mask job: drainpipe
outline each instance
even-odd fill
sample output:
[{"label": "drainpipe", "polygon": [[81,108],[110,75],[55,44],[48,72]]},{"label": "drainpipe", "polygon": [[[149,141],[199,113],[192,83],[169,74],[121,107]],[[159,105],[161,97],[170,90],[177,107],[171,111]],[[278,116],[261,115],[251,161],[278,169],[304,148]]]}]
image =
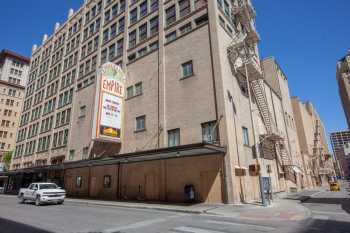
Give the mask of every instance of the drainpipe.
[{"label": "drainpipe", "polygon": [[260,168],[258,172],[259,180],[260,194],[263,206],[267,207],[267,204],[264,193],[262,180],[261,171],[262,167],[260,165],[260,159],[259,161],[260,155],[260,150],[259,145],[257,145],[256,133],[255,124],[253,113],[253,109],[251,93],[250,85],[249,80],[249,76],[247,66],[247,62],[244,62],[245,69],[245,73],[247,85],[249,100],[249,105],[251,121],[253,131],[254,147],[254,148],[256,152],[256,162],[257,164]]},{"label": "drainpipe", "polygon": [[[233,116],[233,120],[235,132],[236,149],[237,151],[238,165],[241,169],[240,156],[238,145],[237,125],[236,122],[236,110],[234,103],[232,95],[228,92],[230,103],[231,101],[232,106]],[[241,201],[244,202],[245,202],[245,198],[243,186],[242,182],[242,178],[243,177],[239,176],[240,185],[241,193]]]}]

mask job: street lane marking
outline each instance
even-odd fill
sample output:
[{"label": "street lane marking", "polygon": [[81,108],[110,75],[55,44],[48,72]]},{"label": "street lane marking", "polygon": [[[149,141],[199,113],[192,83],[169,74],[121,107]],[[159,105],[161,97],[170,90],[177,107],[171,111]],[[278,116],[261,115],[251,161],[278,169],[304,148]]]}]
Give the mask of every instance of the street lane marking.
[{"label": "street lane marking", "polygon": [[314,213],[326,215],[333,215],[331,214],[338,215],[345,215],[350,217],[350,214],[349,214],[345,212],[336,212],[322,211],[314,211],[313,209],[312,213]]},{"label": "street lane marking", "polygon": [[329,220],[329,216],[321,215],[315,215],[311,218],[315,219],[322,220]]},{"label": "street lane marking", "polygon": [[260,231],[264,231],[269,232],[275,230],[276,228],[265,226],[252,224],[240,223],[233,222],[221,221],[208,220],[205,222],[209,223],[221,225],[227,225],[238,226],[242,226],[252,228]]},{"label": "street lane marking", "polygon": [[182,226],[184,227],[179,227],[171,230],[174,232],[183,233],[226,233],[222,231],[208,230],[195,227],[190,227]]},{"label": "street lane marking", "polygon": [[188,214],[176,214],[178,215],[173,215],[168,217],[162,218],[153,219],[137,222],[133,224],[129,224],[129,225],[112,228],[105,230],[101,231],[104,233],[116,233],[123,230],[127,230],[131,229],[140,228],[146,227],[155,224],[157,224],[168,221],[171,219],[177,218],[185,216],[188,216]]}]

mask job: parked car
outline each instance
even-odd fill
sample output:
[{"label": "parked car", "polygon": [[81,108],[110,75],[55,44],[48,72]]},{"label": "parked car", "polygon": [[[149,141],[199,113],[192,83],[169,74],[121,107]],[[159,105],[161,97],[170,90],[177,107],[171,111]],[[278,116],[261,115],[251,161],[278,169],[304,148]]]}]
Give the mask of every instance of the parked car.
[{"label": "parked car", "polygon": [[328,183],[330,184],[330,191],[340,191],[340,185],[338,181],[334,181],[336,182],[332,182]]},{"label": "parked car", "polygon": [[64,202],[65,197],[66,193],[65,190],[57,186],[56,184],[52,183],[31,183],[28,188],[21,188],[18,194],[18,198],[19,198],[21,203],[24,203],[26,200],[35,201],[35,205],[38,206],[44,203],[50,203],[63,204]]}]

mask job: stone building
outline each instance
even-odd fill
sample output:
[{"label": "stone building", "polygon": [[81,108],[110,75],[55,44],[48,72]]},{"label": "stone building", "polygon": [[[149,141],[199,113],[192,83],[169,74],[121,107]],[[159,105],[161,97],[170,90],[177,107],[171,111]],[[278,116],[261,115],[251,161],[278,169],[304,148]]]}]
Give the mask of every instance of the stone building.
[{"label": "stone building", "polygon": [[331,133],[330,138],[333,150],[336,160],[339,171],[338,175],[344,177],[349,177],[350,175],[350,162],[349,153],[350,135],[350,131],[346,130],[344,131],[340,131]]},{"label": "stone building", "polygon": [[[67,22],[56,24],[53,35],[44,37],[41,46],[33,46],[30,74],[12,168],[17,170],[12,173],[30,172],[37,181],[44,178],[57,179],[63,174],[53,172],[64,169],[65,185],[69,195],[80,196],[170,201],[184,201],[184,188],[190,186],[194,188],[198,201],[235,203],[261,200],[262,189],[269,189],[270,182],[275,192],[299,187],[300,165],[297,155],[297,138],[293,142],[294,130],[283,121],[292,118],[286,82],[281,75],[277,89],[282,97],[277,97],[280,110],[273,116],[273,94],[264,91],[270,81],[265,80],[257,45],[260,37],[255,28],[255,10],[250,0],[237,1],[175,0],[164,1],[154,0],[133,1],[119,0],[86,0],[78,11],[69,10]],[[112,63],[118,65],[125,75],[125,97],[122,104],[122,127],[100,130],[98,113],[101,90],[101,77],[97,71]],[[112,140],[110,136],[121,134],[120,140]],[[101,131],[110,137],[100,137]],[[40,171],[40,175],[34,174],[36,168]],[[13,180],[11,187],[18,186]],[[274,124],[274,117],[278,118]]]},{"label": "stone building", "polygon": [[348,128],[350,128],[350,52],[349,50],[346,56],[345,56],[337,62],[336,73],[337,82],[338,82],[339,93],[346,118],[348,124]]},{"label": "stone building", "polygon": [[314,187],[322,185],[328,185],[328,178],[335,176],[334,164],[334,160],[328,149],[327,138],[324,125],[319,115],[311,102],[301,102],[298,97],[292,97],[292,103],[295,119],[300,145],[302,160],[305,171],[305,181],[308,187]]},{"label": "stone building", "polygon": [[[303,180],[304,172],[304,168],[301,157],[299,142],[293,110],[291,100],[287,77],[274,57],[269,57],[262,61],[264,71],[265,89],[267,100],[268,98],[269,107],[275,127],[276,134],[281,137],[280,143],[285,150],[285,154],[281,154],[280,158],[277,157],[276,162],[284,165],[289,172],[286,175],[285,179],[279,179],[279,187],[277,190],[283,191],[288,190],[299,190],[307,187]],[[285,174],[285,169],[279,165],[280,176],[283,177]]]},{"label": "stone building", "polygon": [[29,58],[23,56],[9,50],[2,50],[0,53],[0,162],[2,161],[2,157],[5,152],[9,152],[14,150],[16,141],[16,133],[18,128],[22,105],[24,97],[25,84],[27,79],[29,67]]}]

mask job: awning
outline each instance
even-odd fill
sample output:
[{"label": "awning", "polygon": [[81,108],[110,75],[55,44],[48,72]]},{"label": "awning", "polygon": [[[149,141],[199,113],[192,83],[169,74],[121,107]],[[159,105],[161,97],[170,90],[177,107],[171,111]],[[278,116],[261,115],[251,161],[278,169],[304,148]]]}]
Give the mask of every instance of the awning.
[{"label": "awning", "polygon": [[247,167],[239,166],[236,165],[235,168],[236,169],[248,170]]},{"label": "awning", "polygon": [[300,168],[296,166],[292,166],[292,168],[294,172],[302,174],[303,173],[301,169]]},{"label": "awning", "polygon": [[119,154],[108,156],[108,157],[77,161],[69,162],[65,162],[61,164],[53,165],[48,165],[28,168],[10,171],[2,175],[14,175],[24,173],[33,173],[54,170],[61,170],[73,168],[93,166],[96,165],[102,165],[123,164],[137,162],[151,161],[156,160],[163,160],[177,158],[193,157],[197,157],[208,155],[215,155],[224,156],[226,153],[226,148],[216,145],[205,143],[200,143],[196,144],[182,145],[179,146],[142,151],[132,152],[134,153]]}]

